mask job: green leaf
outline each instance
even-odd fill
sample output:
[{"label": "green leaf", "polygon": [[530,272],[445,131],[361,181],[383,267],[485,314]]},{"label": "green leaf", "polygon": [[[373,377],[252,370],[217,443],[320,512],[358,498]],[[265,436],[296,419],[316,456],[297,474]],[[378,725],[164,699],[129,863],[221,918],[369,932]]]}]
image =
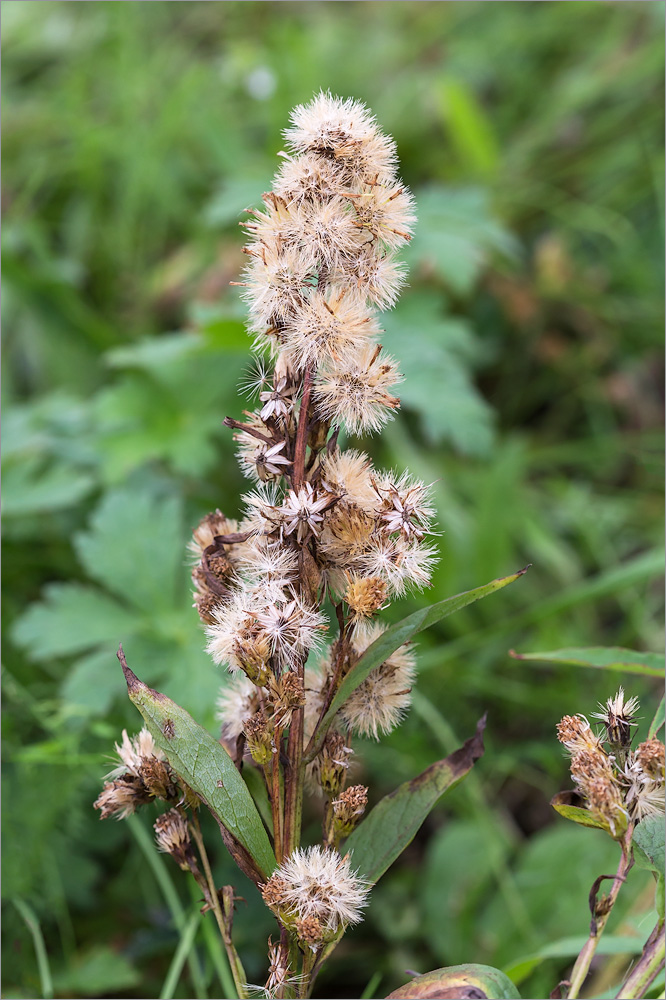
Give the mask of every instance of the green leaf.
[{"label": "green leaf", "polygon": [[660,730],[664,726],[665,718],[665,700],[663,696],[651,723],[648,733],[648,738],[651,739],[655,738]]},{"label": "green leaf", "polygon": [[54,987],[59,995],[84,995],[90,997],[104,996],[113,991],[128,991],[139,984],[141,977],[137,969],[120,952],[105,945],[97,945],[78,955],[69,963],[67,968],[54,976]]},{"label": "green leaf", "polygon": [[663,816],[656,815],[645,818],[637,825],[632,838],[632,844],[634,851],[634,859],[637,866],[653,871],[657,876],[665,877],[665,833]]},{"label": "green leaf", "polygon": [[645,653],[621,648],[607,647],[584,647],[582,648],[569,648],[553,651],[522,654],[510,650],[510,655],[515,659],[529,661],[537,661],[595,668],[649,676],[664,676],[664,655],[650,652]]},{"label": "green leaf", "polygon": [[115,650],[119,637],[127,637],[136,631],[137,621],[134,613],[120,605],[117,601],[93,588],[77,584],[54,584],[45,588],[43,601],[32,605],[16,622],[11,633],[12,639],[38,661],[84,651],[104,643],[111,643],[110,652]]},{"label": "green leaf", "polygon": [[587,809],[573,803],[582,801],[578,795],[572,791],[563,791],[555,795],[551,800],[551,804],[556,811],[564,817],[582,826],[597,828],[610,832],[610,828],[609,824],[601,819],[597,818]]},{"label": "green leaf", "polygon": [[[552,958],[565,958],[576,957],[590,938],[586,935],[578,935],[557,940],[544,946],[535,953],[512,962],[502,970],[518,986],[540,965],[546,960]],[[599,940],[596,950],[597,955],[632,955],[641,953],[643,944],[641,938],[633,936],[605,935]]]},{"label": "green leaf", "polygon": [[[397,649],[418,633],[457,611],[507,586],[523,575],[529,566],[514,574],[493,581],[486,585],[452,597],[424,608],[420,609],[387,629],[378,639],[373,642],[346,675],[320,725],[317,747],[321,745],[325,734],[335,715],[352,693],[366,678],[370,672],[382,663]],[[315,752],[309,752],[308,757],[312,758]]]},{"label": "green leaf", "polygon": [[518,244],[493,216],[487,191],[480,188],[450,188],[439,185],[432,185],[417,191],[418,237],[407,247],[404,255],[411,266],[419,265],[429,272],[435,271],[454,292],[465,296],[471,292],[483,269],[494,255],[516,256]]},{"label": "green leaf", "polygon": [[277,864],[265,829],[246,785],[226,750],[183,709],[164,695],[144,685],[127,666],[121,648],[119,655],[127,683],[130,699],[140,711],[158,746],[162,749],[173,768],[202,799],[219,821],[239,844],[250,854],[261,876],[268,877]]},{"label": "green leaf", "polygon": [[20,465],[16,462],[8,463],[3,471],[3,517],[26,516],[64,509],[73,505],[91,492],[95,485],[95,478],[90,474],[77,470],[73,465],[63,464],[45,467],[42,457],[25,458]]},{"label": "green leaf", "polygon": [[158,497],[151,492],[120,489],[108,493],[93,515],[89,531],[75,537],[75,547],[82,563],[91,577],[105,586],[124,601],[135,606],[147,615],[175,605],[181,589],[182,554],[179,546],[182,530],[182,505],[179,497]]},{"label": "green leaf", "polygon": [[242,776],[250,792],[260,814],[271,836],[273,835],[273,821],[270,803],[266,786],[257,768],[250,765],[244,765],[242,772]]},{"label": "green leaf", "polygon": [[[383,319],[385,330],[382,336],[383,346],[398,358],[405,381],[400,386],[399,394],[403,405],[419,414],[425,437],[434,445],[448,439],[462,454],[487,455],[494,439],[494,412],[473,383],[472,367],[477,365],[482,349],[469,324],[457,317],[448,316],[442,311],[442,296],[427,291],[409,296]],[[405,337],[405,330],[409,330],[409,337]]]},{"label": "green leaf", "polygon": [[377,804],[346,841],[345,850],[351,853],[353,863],[363,877],[375,884],[412,840],[424,820],[441,796],[460,781],[484,752],[482,735],[485,725],[485,715],[478,724],[476,733],[462,747],[446,758],[433,764],[417,777],[404,783]]},{"label": "green leaf", "polygon": [[388,995],[387,1000],[425,1000],[429,997],[460,996],[472,996],[489,1000],[520,1000],[520,995],[512,981],[501,971],[489,966],[470,963],[438,969],[424,975],[416,977],[404,986]]}]

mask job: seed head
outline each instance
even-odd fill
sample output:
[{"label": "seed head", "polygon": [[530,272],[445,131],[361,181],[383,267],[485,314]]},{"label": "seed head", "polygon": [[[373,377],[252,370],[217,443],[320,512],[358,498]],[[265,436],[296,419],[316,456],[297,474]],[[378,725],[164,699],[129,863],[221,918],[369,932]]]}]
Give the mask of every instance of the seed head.
[{"label": "seed head", "polygon": [[318,374],[314,393],[321,418],[336,424],[341,424],[352,434],[378,431],[393,415],[400,405],[400,400],[389,392],[402,379],[395,362],[390,356],[382,354],[380,346],[371,342],[355,345],[323,363]]},{"label": "seed head", "polygon": [[343,858],[335,851],[316,846],[305,849],[298,849],[278,867],[262,889],[263,897],[269,907],[283,915],[291,914],[295,919],[305,920],[314,916],[324,929],[335,933],[340,927],[357,923],[362,919],[361,910],[366,905],[369,887],[351,868],[349,856]]},{"label": "seed head", "polygon": [[94,808],[100,811],[100,818],[105,819],[115,816],[119,819],[123,819],[135,812],[138,807],[151,801],[151,797],[141,779],[128,774],[105,784],[103,789],[94,804]]},{"label": "seed head", "polygon": [[624,691],[621,686],[616,695],[608,699],[605,705],[599,704],[601,711],[597,713],[592,713],[593,717],[601,720],[606,728],[608,742],[625,751],[630,746],[632,738],[631,727],[638,725],[633,720],[639,707],[639,702],[637,698],[633,697],[625,699]]},{"label": "seed head", "polygon": [[345,837],[349,835],[357,824],[366,809],[368,800],[368,787],[361,785],[355,785],[346,789],[332,802],[335,828],[336,832]]},{"label": "seed head", "polygon": [[158,849],[162,852],[170,854],[183,870],[189,870],[191,861],[193,857],[191,846],[191,840],[187,822],[178,809],[172,809],[162,815],[155,821],[154,826]]},{"label": "seed head", "polygon": [[[351,727],[358,734],[379,739],[379,735],[390,731],[402,720],[411,702],[411,688],[415,679],[416,667],[415,657],[409,645],[405,644],[389,656],[387,660],[371,671],[362,684],[357,687],[341,709],[341,716],[345,724]],[[352,646],[355,656],[359,657],[385,630],[385,626],[375,623],[357,627],[352,638]]]}]

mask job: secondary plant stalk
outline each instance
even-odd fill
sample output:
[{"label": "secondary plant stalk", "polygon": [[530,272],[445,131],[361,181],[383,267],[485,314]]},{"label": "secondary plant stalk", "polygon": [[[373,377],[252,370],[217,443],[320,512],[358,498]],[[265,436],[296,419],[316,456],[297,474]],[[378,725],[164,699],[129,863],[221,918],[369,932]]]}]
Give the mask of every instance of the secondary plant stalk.
[{"label": "secondary plant stalk", "polygon": [[595,897],[591,902],[592,912],[592,918],[590,934],[573,967],[570,986],[567,995],[567,1000],[575,1000],[578,996],[588,974],[590,966],[611,911],[621,888],[633,863],[631,852],[631,837],[634,830],[630,824],[621,841],[622,855],[609,893],[598,902]]}]

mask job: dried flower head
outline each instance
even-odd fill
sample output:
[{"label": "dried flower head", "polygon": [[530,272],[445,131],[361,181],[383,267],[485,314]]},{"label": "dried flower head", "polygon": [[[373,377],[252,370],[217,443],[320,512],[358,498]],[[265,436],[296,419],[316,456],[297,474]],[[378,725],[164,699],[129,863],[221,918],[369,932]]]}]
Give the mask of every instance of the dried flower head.
[{"label": "dried flower head", "polygon": [[216,704],[217,708],[216,717],[222,724],[222,737],[234,743],[243,732],[247,722],[255,713],[259,705],[259,689],[246,675],[237,675],[227,681],[220,689]]},{"label": "dried flower head", "polygon": [[625,750],[630,746],[632,738],[631,727],[638,725],[633,721],[639,706],[639,701],[635,696],[625,700],[624,690],[621,686],[616,695],[608,699],[605,705],[599,705],[601,711],[597,713],[592,713],[593,717],[601,720],[606,728],[608,742]]},{"label": "dried flower head", "polygon": [[172,809],[162,815],[155,821],[154,826],[158,849],[162,852],[170,854],[183,870],[189,870],[193,859],[193,853],[191,847],[191,840],[187,822],[179,809]]},{"label": "dried flower head", "polygon": [[334,818],[335,829],[338,834],[344,837],[348,836],[357,824],[366,809],[368,800],[368,787],[361,785],[354,785],[342,791],[332,803]]},{"label": "dried flower head", "polygon": [[155,758],[161,761],[165,759],[163,752],[156,746],[153,736],[145,726],[131,739],[126,730],[122,730],[122,744],[115,743],[115,749],[121,762],[107,774],[107,778],[115,779],[128,773],[135,777],[141,777],[141,769],[145,759]]},{"label": "dried flower head", "polygon": [[343,858],[335,851],[316,846],[305,849],[298,849],[278,867],[262,889],[263,897],[269,907],[282,914],[292,914],[296,919],[304,920],[315,917],[327,931],[335,933],[341,926],[358,923],[362,919],[361,912],[367,901],[369,886],[351,868],[349,856]]},{"label": "dried flower head", "polygon": [[[378,739],[381,733],[387,733],[397,725],[404,716],[411,702],[411,691],[416,671],[415,656],[409,644],[405,644],[393,653],[381,664],[370,672],[362,684],[358,686],[340,710],[343,721],[356,733]],[[385,626],[377,623],[357,627],[352,638],[352,648],[357,658],[385,631]]]},{"label": "dried flower head", "polygon": [[580,714],[576,716],[564,716],[557,726],[557,738],[570,752],[575,753],[585,750],[598,751],[602,750],[602,741],[592,730],[586,718]]},{"label": "dried flower head", "polygon": [[110,782],[105,783],[104,787],[94,804],[94,808],[100,811],[100,819],[106,819],[114,816],[118,819],[123,819],[135,812],[138,807],[151,801],[151,797],[142,780],[132,775],[124,775]]}]

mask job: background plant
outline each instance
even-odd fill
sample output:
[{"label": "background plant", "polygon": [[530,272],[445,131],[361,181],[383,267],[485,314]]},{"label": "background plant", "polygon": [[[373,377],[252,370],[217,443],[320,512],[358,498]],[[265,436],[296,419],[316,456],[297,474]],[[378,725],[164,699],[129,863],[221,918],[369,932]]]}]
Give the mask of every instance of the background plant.
[{"label": "background plant", "polygon": [[[604,645],[660,649],[661,498],[660,349],[662,82],[662,4],[298,4],[4,4],[5,218],[5,443],[5,895],[27,902],[43,931],[55,988],[73,995],[135,995],[139,967],[147,996],[161,991],[178,934],[165,907],[164,887],[122,828],[99,824],[87,805],[96,792],[99,756],[130,718],[113,654],[120,626],[131,662],[151,663],[148,677],[194,713],[212,706],[217,687],[187,605],[187,569],[175,557],[193,525],[218,502],[226,509],[242,489],[218,415],[230,411],[246,359],[241,308],[223,289],[238,276],[237,209],[265,190],[287,110],[323,85],[364,99],[395,136],[421,221],[409,281],[383,342],[402,358],[404,412],[372,454],[378,465],[406,467],[436,487],[442,551],[432,600],[532,561],[530,602],[508,589],[503,620],[481,602],[421,640],[419,691],[411,716],[377,753],[368,747],[366,772],[379,789],[406,778],[431,762],[433,741],[447,753],[487,707],[491,721],[483,770],[432,816],[426,834],[378,889],[365,923],[321,990],[358,995],[379,968],[382,994],[404,980],[404,968],[425,969],[462,959],[533,970],[522,991],[543,996],[575,953],[565,939],[586,932],[585,894],[551,900],[552,875],[572,856],[584,887],[597,876],[604,849],[594,834],[553,822],[546,800],[563,786],[566,765],[551,737],[556,720],[583,702],[608,697],[608,681],[600,671],[514,662],[506,652]],[[39,988],[31,932],[11,902],[4,913],[6,993],[30,996]],[[606,930],[627,947],[650,885],[635,869],[626,888],[628,903]],[[249,950],[260,917],[251,904],[238,915],[239,946]],[[413,359],[390,338],[408,323],[414,333]],[[420,409],[437,371],[439,408]],[[126,570],[121,555],[143,544],[145,555]],[[653,682],[638,678],[632,692],[648,700]],[[447,884],[450,905],[443,913],[435,885]],[[187,967],[176,996],[192,991]],[[533,959],[545,939],[551,954]],[[225,858],[214,860],[223,883]]]}]

